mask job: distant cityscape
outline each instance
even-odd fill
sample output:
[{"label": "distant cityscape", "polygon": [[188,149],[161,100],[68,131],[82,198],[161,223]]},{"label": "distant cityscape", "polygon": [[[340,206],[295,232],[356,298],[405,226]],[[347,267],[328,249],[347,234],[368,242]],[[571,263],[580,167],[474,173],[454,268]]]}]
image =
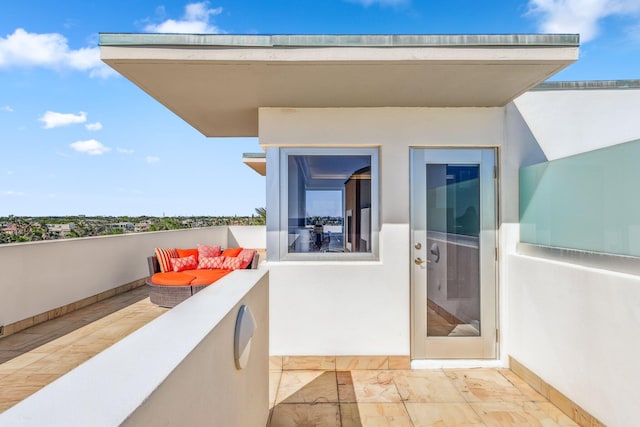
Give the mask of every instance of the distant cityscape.
[{"label": "distant cityscape", "polygon": [[266,213],[263,208],[258,208],[255,215],[247,216],[201,216],[181,217],[125,216],[86,216],[82,215],[74,216],[28,217],[14,216],[0,217],[0,244],[63,239],[135,233],[216,226],[243,225],[265,225]]}]

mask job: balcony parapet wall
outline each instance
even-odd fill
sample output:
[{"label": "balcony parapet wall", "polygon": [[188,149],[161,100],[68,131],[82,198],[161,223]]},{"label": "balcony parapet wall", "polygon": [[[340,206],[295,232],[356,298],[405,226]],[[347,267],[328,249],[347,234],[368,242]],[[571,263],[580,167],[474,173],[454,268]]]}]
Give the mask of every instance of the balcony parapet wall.
[{"label": "balcony parapet wall", "polygon": [[77,303],[101,295],[107,295],[115,289],[136,285],[148,275],[146,257],[153,253],[155,247],[194,247],[199,243],[220,245],[224,247],[241,245],[262,250],[266,245],[256,246],[266,241],[265,227],[237,226],[222,226],[203,228],[60,240],[0,245],[0,326],[11,325],[19,322],[27,326],[55,317],[68,311]]},{"label": "balcony parapet wall", "polygon": [[[244,270],[234,272],[174,308],[0,415],[0,425],[25,426],[77,426],[202,425],[247,426],[265,425],[268,418],[268,384],[269,278],[267,270]],[[250,344],[250,350],[243,369],[237,369],[234,356],[234,336],[239,309],[244,305],[250,308],[256,325]]]}]

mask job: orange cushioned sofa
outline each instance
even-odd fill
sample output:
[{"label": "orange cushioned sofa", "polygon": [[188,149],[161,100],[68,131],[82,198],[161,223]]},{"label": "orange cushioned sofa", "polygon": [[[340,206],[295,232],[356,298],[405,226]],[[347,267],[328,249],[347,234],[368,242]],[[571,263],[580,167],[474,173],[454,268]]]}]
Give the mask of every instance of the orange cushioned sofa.
[{"label": "orange cushioned sofa", "polygon": [[220,246],[212,246],[199,244],[196,248],[189,249],[167,248],[156,248],[153,256],[148,257],[148,263],[150,275],[146,282],[149,289],[150,301],[157,305],[167,307],[173,307],[236,269],[256,269],[258,264],[259,255],[255,249],[229,248],[222,251]]}]

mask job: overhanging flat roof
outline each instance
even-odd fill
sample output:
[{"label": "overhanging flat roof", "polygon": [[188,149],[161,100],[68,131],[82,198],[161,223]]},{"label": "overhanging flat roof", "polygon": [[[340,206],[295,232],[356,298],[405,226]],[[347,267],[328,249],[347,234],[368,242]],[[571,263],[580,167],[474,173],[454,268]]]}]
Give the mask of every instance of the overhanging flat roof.
[{"label": "overhanging flat roof", "polygon": [[344,107],[501,107],[578,59],[579,35],[340,35],[255,36],[166,34],[100,34],[101,59],[206,136],[258,136],[258,108],[263,107],[306,108]]},{"label": "overhanging flat roof", "polygon": [[266,153],[243,153],[243,163],[255,171],[262,176],[266,176]]}]

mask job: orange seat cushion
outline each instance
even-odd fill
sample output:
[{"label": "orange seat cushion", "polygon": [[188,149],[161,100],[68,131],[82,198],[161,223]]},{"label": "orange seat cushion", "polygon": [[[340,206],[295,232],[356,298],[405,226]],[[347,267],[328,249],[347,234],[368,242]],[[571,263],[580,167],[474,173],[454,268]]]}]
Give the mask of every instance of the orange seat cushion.
[{"label": "orange seat cushion", "polygon": [[157,285],[176,286],[189,286],[194,279],[194,276],[185,272],[178,272],[168,271],[170,272],[158,273],[154,274],[151,278],[150,282]]},{"label": "orange seat cushion", "polygon": [[228,270],[214,269],[212,270],[192,270],[188,273],[195,275],[195,279],[191,282],[191,285],[205,285],[210,284],[216,281],[230,273],[232,271]]}]

